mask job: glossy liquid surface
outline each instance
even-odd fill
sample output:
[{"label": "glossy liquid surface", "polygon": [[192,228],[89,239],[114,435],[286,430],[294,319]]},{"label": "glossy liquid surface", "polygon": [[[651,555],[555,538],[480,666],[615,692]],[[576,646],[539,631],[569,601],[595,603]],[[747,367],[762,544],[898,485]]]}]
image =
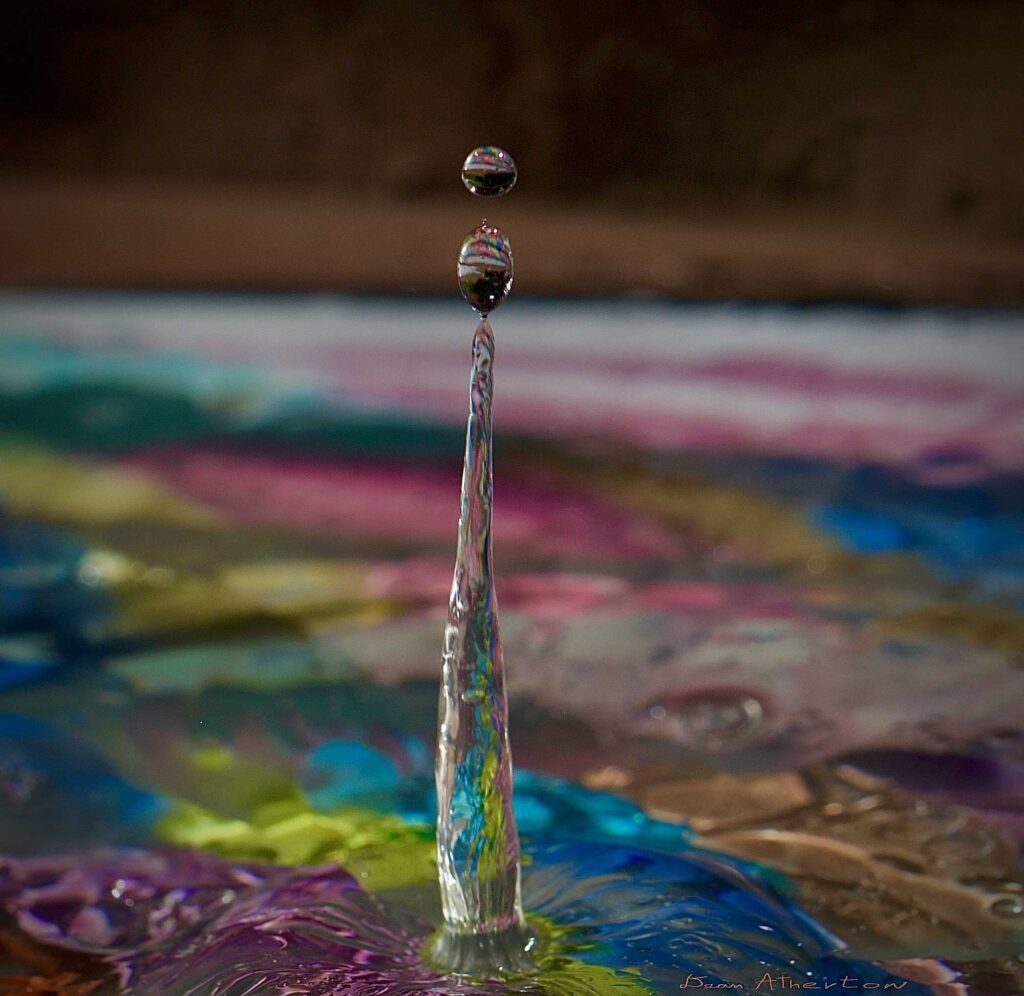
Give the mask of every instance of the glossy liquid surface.
[{"label": "glossy liquid surface", "polygon": [[99,993],[135,985],[141,971],[207,992],[431,991],[677,992],[689,974],[754,988],[762,976],[907,982],[902,992],[988,996],[1021,991],[1024,891],[1019,870],[1021,511],[1014,316],[525,303],[502,326],[500,437],[494,537],[500,577],[526,918],[536,933],[539,974],[504,984],[456,982],[424,964],[422,949],[439,926],[434,793],[438,644],[452,582],[451,544],[465,424],[465,307],[379,302],[120,300],[4,299],[0,358],[0,962],[18,992]]}]

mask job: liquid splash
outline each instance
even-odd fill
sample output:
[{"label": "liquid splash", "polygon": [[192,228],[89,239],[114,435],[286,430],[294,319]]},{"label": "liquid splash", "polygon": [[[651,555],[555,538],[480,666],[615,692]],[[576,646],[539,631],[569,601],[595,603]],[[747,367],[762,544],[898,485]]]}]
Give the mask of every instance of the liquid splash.
[{"label": "liquid splash", "polygon": [[[882,972],[848,958],[903,959],[921,950],[962,963],[972,938],[995,951],[995,923],[1003,924],[998,951],[1019,951],[1015,855],[960,812],[891,797],[872,779],[843,768],[828,781],[785,775],[668,782],[654,771],[652,783],[614,783],[667,817],[686,817],[690,827],[654,821],[627,800],[519,769],[516,784],[517,822],[531,860],[523,869],[523,904],[541,936],[537,971],[498,982],[447,980],[448,992],[541,992],[579,996],[616,992],[674,992],[689,973],[755,990],[750,970],[768,960],[774,977],[799,970],[809,982]],[[7,914],[26,937],[50,949],[48,975],[72,971],[91,979],[74,960],[54,959],[54,950],[83,954],[80,942],[125,929],[98,953],[103,963],[138,965],[157,928],[167,971],[187,973],[204,961],[221,988],[195,990],[203,996],[248,992],[241,979],[267,978],[253,993],[280,996],[279,981],[323,996],[360,991],[340,987],[354,959],[367,958],[388,978],[376,977],[372,996],[401,991],[408,978],[436,981],[447,976],[433,961],[425,966],[421,951],[441,921],[434,860],[432,780],[426,771],[405,776],[375,803],[392,814],[349,808],[317,812],[294,787],[288,799],[268,780],[246,784],[247,755],[221,750],[217,779],[205,754],[200,769],[215,812],[178,802],[156,831],[171,848],[52,858],[0,859],[0,961]],[[303,938],[295,940],[294,958],[282,947],[302,911],[307,890],[329,890],[328,905],[353,906],[362,918],[368,889],[386,905],[379,915],[416,959],[383,961],[363,929],[340,935],[328,961],[313,962]],[[46,849],[62,852],[82,846],[74,830],[91,804],[81,771],[63,760],[86,753],[53,729],[30,759],[61,814]],[[213,920],[196,919],[191,908],[202,882],[233,880],[241,870],[254,874],[252,904],[209,905]],[[10,822],[40,828],[47,816],[21,805]],[[240,958],[239,946],[251,930],[252,939],[277,936],[279,947],[263,946]],[[245,801],[258,786],[267,800],[250,812]],[[317,989],[312,982],[326,969],[334,987]],[[21,854],[36,855],[39,841],[24,840]],[[852,944],[838,959],[835,934]],[[995,991],[978,982],[975,996],[994,996]],[[723,857],[721,851],[746,853],[747,862]],[[285,876],[289,890],[265,888]],[[789,883],[763,866],[782,866]],[[317,756],[338,764],[338,749]],[[207,701],[208,715],[229,713]],[[414,894],[422,899],[411,912],[405,905]],[[928,873],[912,871],[914,860],[928,866]],[[392,720],[396,704],[393,691],[387,697]],[[220,945],[227,931],[239,944]],[[906,987],[901,993],[944,992]],[[321,921],[301,921],[319,931]]]},{"label": "liquid splash", "polygon": [[502,647],[492,569],[492,530],[493,460],[491,404],[493,388],[494,335],[486,318],[481,319],[474,334],[470,413],[468,419],[456,563],[444,640],[436,770],[438,804],[437,847],[441,900],[446,929],[431,948],[431,958],[452,970],[474,974],[488,970],[528,970],[531,939],[523,915],[520,880],[520,847],[513,806],[512,763]]},{"label": "liquid splash", "polygon": [[893,987],[907,996],[923,996],[929,991],[874,965],[835,957],[836,942],[751,874],[754,867],[696,849],[676,856],[597,842],[552,839],[535,841],[523,882],[528,905],[547,935],[536,973],[495,982],[454,978],[423,963],[420,952],[434,922],[391,896],[376,896],[363,890],[353,876],[336,866],[291,868],[229,861],[195,851],[126,851],[0,861],[0,900],[28,939],[68,956],[83,973],[83,982],[103,980],[129,996],[163,993],[191,996],[490,996],[634,996],[677,992],[681,981],[693,975],[733,992],[754,993],[764,973],[817,983],[851,977]]}]

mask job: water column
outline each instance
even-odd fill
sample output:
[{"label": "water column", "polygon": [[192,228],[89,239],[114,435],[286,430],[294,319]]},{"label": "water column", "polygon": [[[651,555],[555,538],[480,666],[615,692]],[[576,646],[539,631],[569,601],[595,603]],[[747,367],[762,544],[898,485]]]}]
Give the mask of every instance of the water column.
[{"label": "water column", "polygon": [[[440,891],[445,927],[430,945],[429,958],[447,971],[476,977],[531,969],[532,938],[524,920],[520,895],[520,848],[513,807],[512,763],[502,648],[492,562],[492,415],[494,336],[487,316],[507,295],[512,285],[513,267],[510,245],[502,232],[485,221],[466,236],[459,255],[458,274],[461,291],[481,317],[472,341],[472,370],[455,571],[444,638],[436,768],[438,804],[437,841]],[[463,180],[472,193],[495,197],[510,190],[516,179],[514,163],[505,151],[489,146],[471,152],[463,168]]]}]

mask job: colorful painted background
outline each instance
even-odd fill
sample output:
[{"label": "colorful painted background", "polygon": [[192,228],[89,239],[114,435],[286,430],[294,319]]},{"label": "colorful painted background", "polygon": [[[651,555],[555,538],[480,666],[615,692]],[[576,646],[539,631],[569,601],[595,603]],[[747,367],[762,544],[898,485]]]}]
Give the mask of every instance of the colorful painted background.
[{"label": "colorful painted background", "polygon": [[[495,545],[523,832],[625,842],[668,854],[696,849],[726,856],[784,892],[793,916],[809,917],[850,956],[883,964],[923,992],[987,996],[1024,991],[1024,892],[1019,859],[1024,826],[1024,319],[1018,313],[662,304],[642,301],[515,303],[497,313]],[[452,569],[473,315],[464,306],[420,299],[13,294],[0,296],[0,856],[0,992],[98,993],[164,967],[140,960],[157,940],[117,933],[107,894],[126,878],[124,861],[163,898],[206,875],[218,890],[248,862],[282,869],[339,863],[374,893],[420,887],[432,877],[431,773],[441,633]],[[662,993],[675,965],[640,961],[636,984]]]}]

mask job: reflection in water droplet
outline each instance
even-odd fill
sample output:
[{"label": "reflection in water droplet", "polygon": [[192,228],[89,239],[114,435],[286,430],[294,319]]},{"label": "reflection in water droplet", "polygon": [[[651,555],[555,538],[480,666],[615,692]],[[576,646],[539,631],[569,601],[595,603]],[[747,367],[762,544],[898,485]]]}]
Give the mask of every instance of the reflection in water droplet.
[{"label": "reflection in water droplet", "polygon": [[765,715],[765,709],[760,700],[751,694],[734,689],[706,689],[695,693],[656,704],[649,709],[649,717],[673,739],[690,746],[709,751],[716,751],[738,747],[749,741],[760,731]]},{"label": "reflection in water droplet", "polygon": [[990,908],[991,912],[996,915],[1002,917],[1016,917],[1024,914],[1024,903],[1019,898],[1012,896],[1005,896],[993,902]]},{"label": "reflection in water droplet", "polygon": [[482,225],[466,235],[460,251],[457,270],[460,289],[470,305],[482,315],[486,315],[503,301],[511,289],[513,278],[513,262],[510,243],[505,235],[497,227]]},{"label": "reflection in water droplet", "polygon": [[476,196],[493,197],[502,196],[510,191],[517,181],[517,169],[511,156],[504,150],[496,146],[481,146],[471,152],[467,157],[462,168],[462,180],[467,189]]}]

